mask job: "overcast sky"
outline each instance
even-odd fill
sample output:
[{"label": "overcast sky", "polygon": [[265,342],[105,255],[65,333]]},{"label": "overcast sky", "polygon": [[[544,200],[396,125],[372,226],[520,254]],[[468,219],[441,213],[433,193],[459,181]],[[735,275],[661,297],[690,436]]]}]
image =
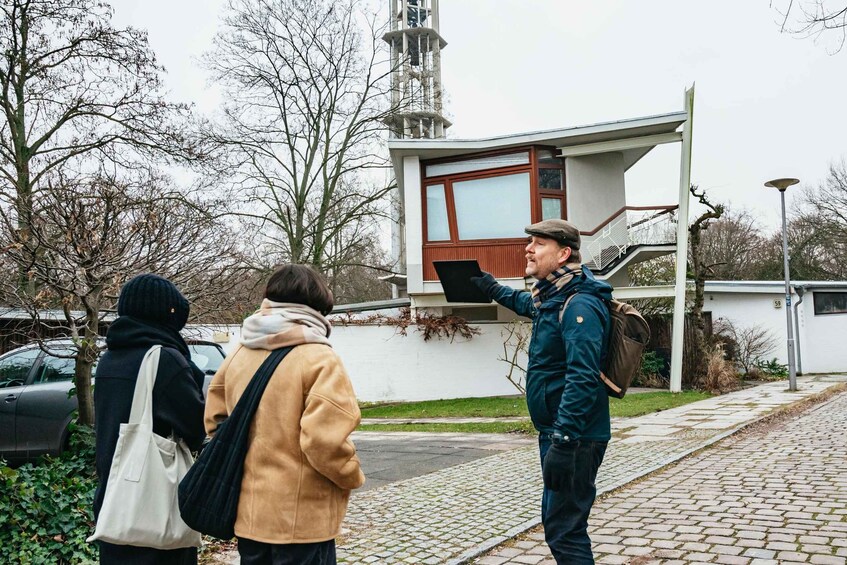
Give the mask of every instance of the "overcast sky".
[{"label": "overcast sky", "polygon": [[[577,2],[570,0],[440,0],[441,33],[448,43],[442,54],[442,78],[447,96],[447,111],[454,124],[448,137],[469,138],[588,124],[682,110],[684,88],[696,82],[692,181],[707,189],[715,200],[752,210],[769,229],[778,226],[779,200],[776,192],[762,187],[764,180],[784,176],[799,177],[803,184],[819,184],[832,161],[847,157],[847,48],[832,56],[834,41],[814,41],[778,33],[782,19],[777,9],[787,6],[787,0],[723,0],[688,2],[666,0]],[[198,111],[211,112],[219,102],[195,59],[209,48],[224,4],[223,0],[113,0],[116,24],[148,29],[151,45],[168,71],[166,81],[175,98],[196,103]],[[676,201],[680,145],[674,144],[655,149],[627,174],[629,204],[663,204]]]}]

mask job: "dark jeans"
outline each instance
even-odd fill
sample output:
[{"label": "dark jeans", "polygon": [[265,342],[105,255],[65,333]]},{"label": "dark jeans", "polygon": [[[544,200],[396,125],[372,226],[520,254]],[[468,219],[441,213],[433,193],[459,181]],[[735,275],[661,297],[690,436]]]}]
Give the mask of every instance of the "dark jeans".
[{"label": "dark jeans", "polygon": [[[596,496],[595,479],[606,450],[607,442],[584,441],[579,440],[574,451],[574,473],[570,487],[557,492],[544,488],[542,500],[542,521],[544,526],[546,542],[558,564],[578,565],[594,563],[590,539],[587,531],[589,514]],[[541,433],[539,437],[539,446],[542,463],[551,444],[550,435]]]},{"label": "dark jeans", "polygon": [[336,565],[336,548],[334,539],[322,542],[297,544],[270,544],[238,537],[238,549],[242,565]]}]

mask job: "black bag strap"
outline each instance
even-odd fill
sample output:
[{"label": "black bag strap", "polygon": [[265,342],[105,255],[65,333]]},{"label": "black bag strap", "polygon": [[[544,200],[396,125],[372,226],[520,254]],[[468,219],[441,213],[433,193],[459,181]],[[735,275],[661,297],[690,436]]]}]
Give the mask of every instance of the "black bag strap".
[{"label": "black bag strap", "polygon": [[273,350],[261,365],[252,378],[227,419],[224,423],[229,424],[219,426],[218,431],[224,437],[244,446],[246,451],[246,441],[253,418],[266,388],[278,365],[293,348],[292,346],[284,348]]},{"label": "black bag strap", "polygon": [[264,392],[278,365],[294,347],[288,347],[272,351],[253,376],[227,419],[220,424],[213,438],[200,454],[180,483],[178,497],[180,511],[182,518],[190,527],[203,533],[227,540],[234,537],[234,525],[237,518],[237,509],[251,424]]}]

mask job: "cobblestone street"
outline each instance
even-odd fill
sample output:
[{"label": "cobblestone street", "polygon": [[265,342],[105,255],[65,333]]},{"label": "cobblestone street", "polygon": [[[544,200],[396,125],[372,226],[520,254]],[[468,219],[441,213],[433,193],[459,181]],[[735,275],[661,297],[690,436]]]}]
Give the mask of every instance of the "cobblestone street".
[{"label": "cobblestone street", "polygon": [[[794,428],[785,441],[769,437],[767,445],[749,444],[750,453],[729,449],[741,440],[732,439],[673,468],[665,482],[650,478],[622,491],[631,494],[597,502],[592,523],[595,549],[604,562],[639,564],[665,559],[719,563],[768,563],[747,552],[760,551],[761,558],[784,559],[789,549],[774,549],[773,543],[792,544],[792,551],[805,552],[817,545],[808,539],[818,528],[802,521],[815,519],[827,508],[837,518],[832,530],[847,540],[845,509],[845,483],[837,475],[844,470],[845,424],[843,415],[825,423],[812,420]],[[537,446],[514,447],[479,439],[496,443],[487,447],[499,453],[353,494],[341,537],[337,540],[339,563],[416,564],[464,564],[476,558],[480,564],[524,563],[549,563],[553,562],[537,527],[540,523],[541,474]],[[718,442],[773,411],[822,392],[846,379],[838,376],[802,377],[797,393],[788,393],[784,382],[769,383],[660,412],[613,421],[611,441],[598,478],[598,492],[608,493]],[[829,555],[818,551],[811,563],[844,563],[845,546],[832,535],[836,547]],[[792,446],[803,437],[808,444],[795,459],[782,460],[774,445]],[[762,532],[779,521],[781,530],[795,532],[793,542],[769,537]],[[365,445],[364,436],[371,434],[374,447],[387,432],[357,432],[357,441]],[[417,441],[427,443],[425,435],[405,434],[408,447],[414,451]],[[237,552],[219,556],[224,563],[238,564]],[[785,486],[786,469],[797,473]],[[838,406],[847,414],[847,393]],[[840,502],[829,503],[835,492],[841,497]],[[729,541],[737,530],[738,544]],[[767,496],[754,494],[766,488]],[[792,533],[772,532],[790,537]]]},{"label": "cobblestone street", "polygon": [[[598,563],[666,564],[699,563],[745,564],[808,563],[826,565],[847,564],[847,393],[842,393],[830,401],[770,426],[764,426],[726,439],[708,449],[598,501],[592,515],[590,531]],[[478,565],[527,564],[554,564],[539,528],[475,561]]]}]

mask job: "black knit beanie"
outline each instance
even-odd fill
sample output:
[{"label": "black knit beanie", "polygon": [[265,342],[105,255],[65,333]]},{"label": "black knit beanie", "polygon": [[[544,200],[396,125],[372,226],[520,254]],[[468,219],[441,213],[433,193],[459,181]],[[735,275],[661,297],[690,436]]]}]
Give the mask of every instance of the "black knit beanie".
[{"label": "black knit beanie", "polygon": [[123,285],[118,300],[118,316],[125,315],[162,325],[179,332],[186,324],[189,312],[189,303],[172,282],[160,276],[148,273],[136,276]]}]

